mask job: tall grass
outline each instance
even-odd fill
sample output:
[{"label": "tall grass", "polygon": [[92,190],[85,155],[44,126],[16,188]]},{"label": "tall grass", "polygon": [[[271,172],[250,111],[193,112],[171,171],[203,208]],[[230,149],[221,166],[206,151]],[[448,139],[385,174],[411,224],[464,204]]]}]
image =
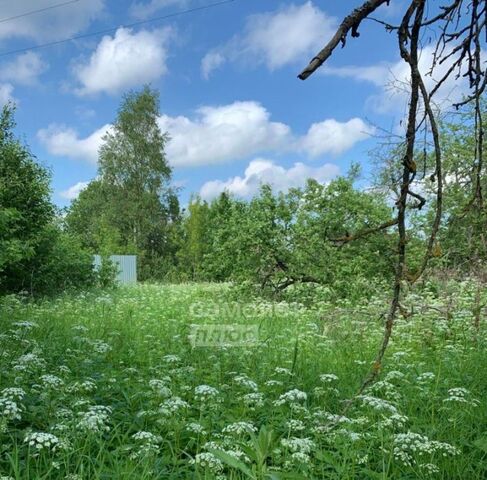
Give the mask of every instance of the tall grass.
[{"label": "tall grass", "polygon": [[[229,294],[229,286],[208,284],[172,286],[144,285],[108,293],[78,295],[32,304],[10,296],[0,302],[0,479],[206,479],[277,478],[378,479],[434,478],[479,480],[487,477],[487,330],[484,322],[477,328],[474,321],[476,287],[468,282],[451,285],[448,293],[428,290],[412,293],[402,304],[412,315],[400,319],[379,382],[354,401],[343,416],[344,407],[355,394],[369,368],[382,333],[381,314],[388,306],[380,294],[362,304],[316,302],[310,307],[289,303],[272,304],[261,300],[239,300]],[[192,324],[258,324],[260,341],[254,346],[192,347],[189,336]]]}]

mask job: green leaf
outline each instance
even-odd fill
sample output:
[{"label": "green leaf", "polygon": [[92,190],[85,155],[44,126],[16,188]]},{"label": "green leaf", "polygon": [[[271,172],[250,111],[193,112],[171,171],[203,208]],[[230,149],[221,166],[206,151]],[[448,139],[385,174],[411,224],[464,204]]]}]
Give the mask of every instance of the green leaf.
[{"label": "green leaf", "polygon": [[220,460],[227,465],[245,474],[247,478],[250,478],[256,480],[256,478],[249,468],[241,461],[237,459],[233,456],[223,451],[219,450],[211,450],[210,448],[209,452],[211,453]]}]

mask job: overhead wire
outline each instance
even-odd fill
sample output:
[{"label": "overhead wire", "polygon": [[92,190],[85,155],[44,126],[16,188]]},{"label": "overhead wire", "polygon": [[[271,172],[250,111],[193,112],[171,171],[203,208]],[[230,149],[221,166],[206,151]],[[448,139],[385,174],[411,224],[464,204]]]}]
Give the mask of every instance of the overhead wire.
[{"label": "overhead wire", "polygon": [[151,23],[188,14],[209,9],[215,8],[219,6],[236,2],[238,0],[221,0],[216,2],[176,12],[147,19],[129,23],[93,32],[78,35],[67,38],[33,46],[15,49],[4,52],[0,52],[0,57],[46,48],[77,40],[79,40],[95,36],[98,36],[114,32],[120,28],[130,28],[145,24]]},{"label": "overhead wire", "polygon": [[39,9],[33,10],[20,14],[5,18],[0,19],[0,23],[2,23],[13,20],[33,15],[39,13],[55,9],[72,4],[79,2],[81,0],[70,0],[64,2],[44,7]]}]

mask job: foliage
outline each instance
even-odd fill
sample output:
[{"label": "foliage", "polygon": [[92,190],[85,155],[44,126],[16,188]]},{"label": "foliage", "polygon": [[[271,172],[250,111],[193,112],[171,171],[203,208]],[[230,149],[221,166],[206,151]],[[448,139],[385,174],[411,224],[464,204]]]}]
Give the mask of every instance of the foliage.
[{"label": "foliage", "polygon": [[31,294],[54,293],[69,287],[80,287],[92,285],[96,279],[92,271],[91,258],[75,238],[65,234],[57,224],[55,216],[55,206],[50,202],[49,172],[37,162],[28,149],[14,137],[14,108],[7,104],[3,109],[0,120],[0,293],[18,292],[24,290]]},{"label": "foliage", "polygon": [[[474,122],[475,111],[473,106],[466,106],[455,113],[444,117],[440,124],[443,171],[443,205],[442,224],[439,230],[431,261],[431,269],[433,273],[443,269],[448,270],[452,274],[480,274],[487,259],[487,241],[485,234],[487,227],[487,206],[483,199],[487,186],[487,175],[484,168],[478,169],[475,161],[476,149]],[[415,157],[418,170],[413,186],[427,201],[427,206],[413,212],[408,226],[409,258],[410,275],[417,268],[424,250],[424,239],[430,235],[432,219],[436,208],[435,193],[437,181],[433,156],[426,150],[416,151]],[[376,162],[376,168],[379,173],[376,179],[376,187],[390,195],[393,201],[397,201],[399,193],[394,187],[398,183],[404,147],[393,142],[381,146],[373,152]],[[481,103],[483,116],[485,117],[487,103],[484,99]]]},{"label": "foliage", "polygon": [[112,129],[105,134],[99,154],[99,174],[72,204],[67,216],[68,229],[81,237],[84,246],[93,253],[110,254],[138,254],[139,279],[161,277],[161,270],[173,253],[173,247],[170,243],[175,222],[179,214],[178,200],[169,184],[171,173],[163,150],[169,137],[161,132],[157,122],[159,114],[159,100],[157,92],[146,86],[142,91],[129,93],[124,97]]},{"label": "foliage", "polygon": [[389,219],[390,211],[382,196],[374,192],[364,192],[353,187],[353,178],[344,176],[325,186],[311,179],[304,189],[294,189],[287,193],[274,194],[269,186],[264,185],[258,195],[248,202],[235,199],[225,193],[209,204],[197,198],[191,202],[183,222],[183,245],[180,252],[181,268],[193,280],[234,280],[238,282],[251,282],[264,291],[278,293],[293,285],[304,283],[327,286],[341,295],[353,294],[351,288],[357,286],[361,277],[365,286],[373,278],[388,278],[391,269],[387,259],[390,248],[390,237],[381,232],[359,241],[338,240],[355,232],[378,225]]},{"label": "foliage", "polygon": [[[444,124],[442,131],[442,153],[444,158],[445,200],[445,221],[440,234],[441,243],[445,256],[445,263],[452,268],[468,271],[474,263],[478,269],[487,259],[487,239],[485,235],[487,228],[487,206],[484,202],[483,196],[487,190],[487,175],[484,169],[478,170],[473,162],[475,168],[471,168],[466,160],[476,157],[476,148],[474,134],[474,112],[472,107],[461,110],[453,119]],[[483,100],[482,105],[482,113],[485,118],[487,110],[487,101]],[[476,195],[478,188],[481,196]]]}]

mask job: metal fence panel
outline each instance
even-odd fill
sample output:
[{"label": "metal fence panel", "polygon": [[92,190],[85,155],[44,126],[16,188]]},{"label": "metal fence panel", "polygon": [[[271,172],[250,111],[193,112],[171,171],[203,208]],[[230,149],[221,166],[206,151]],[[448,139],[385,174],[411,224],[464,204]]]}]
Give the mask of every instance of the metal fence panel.
[{"label": "metal fence panel", "polygon": [[[117,281],[122,284],[132,284],[137,282],[136,255],[111,255],[109,258],[112,263],[118,268],[118,272],[116,278]],[[94,255],[94,267],[98,269],[101,265],[101,255]]]}]

